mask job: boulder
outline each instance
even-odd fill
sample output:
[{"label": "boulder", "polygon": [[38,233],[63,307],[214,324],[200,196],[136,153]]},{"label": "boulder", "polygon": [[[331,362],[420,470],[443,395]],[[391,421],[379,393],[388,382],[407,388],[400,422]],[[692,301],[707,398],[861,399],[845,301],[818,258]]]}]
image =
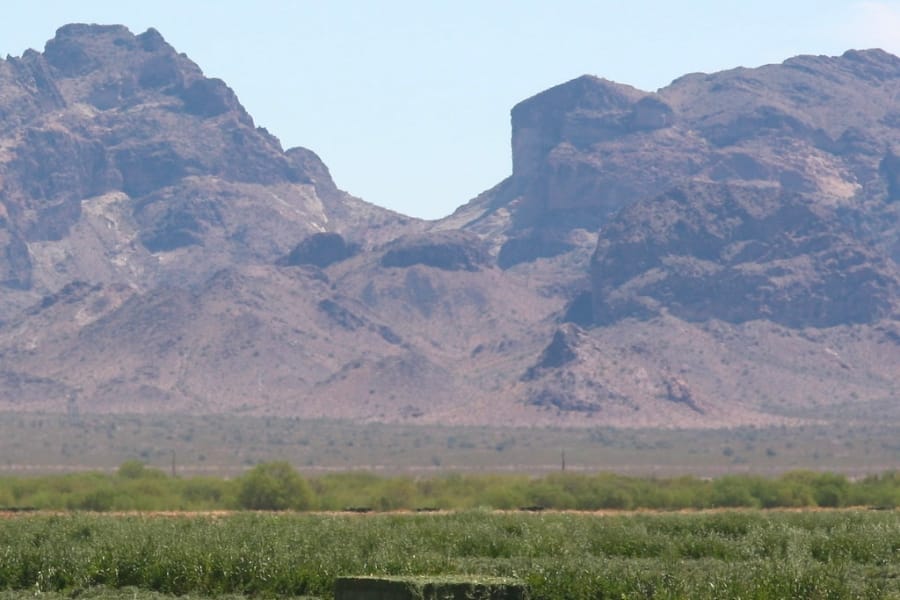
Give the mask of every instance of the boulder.
[{"label": "boulder", "polygon": [[282,266],[289,266],[310,265],[320,268],[324,268],[347,259],[358,253],[360,249],[358,244],[347,242],[340,234],[332,232],[321,232],[310,235],[302,241],[286,256],[279,259],[278,264]]},{"label": "boulder", "polygon": [[406,236],[390,244],[382,256],[380,263],[382,267],[395,268],[403,268],[415,265],[422,265],[448,271],[475,271],[484,268],[490,261],[484,242],[474,234],[461,231],[445,231],[415,236]]}]

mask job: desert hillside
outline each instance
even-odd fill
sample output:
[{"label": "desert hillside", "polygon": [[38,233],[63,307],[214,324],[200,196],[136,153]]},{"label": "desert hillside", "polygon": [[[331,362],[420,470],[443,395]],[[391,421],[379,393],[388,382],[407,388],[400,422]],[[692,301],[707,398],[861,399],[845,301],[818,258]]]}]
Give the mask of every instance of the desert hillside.
[{"label": "desert hillside", "polygon": [[512,174],[441,221],[425,222],[374,206],[341,190],[312,149],[284,149],[274,134],[257,127],[226,82],[210,78],[152,29],[138,35],[121,26],[66,25],[43,49],[0,61],[0,411],[276,415],[406,423],[652,427],[712,427],[885,419],[900,417],[900,59],[879,50],[850,51],[839,57],[795,56],[778,65],[685,76],[654,93],[586,75],[526,99],[512,109]]}]

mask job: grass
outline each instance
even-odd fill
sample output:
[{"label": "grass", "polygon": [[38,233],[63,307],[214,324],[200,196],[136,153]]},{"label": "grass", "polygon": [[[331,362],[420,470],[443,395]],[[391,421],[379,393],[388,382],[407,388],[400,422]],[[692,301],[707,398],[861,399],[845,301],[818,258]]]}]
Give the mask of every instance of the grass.
[{"label": "grass", "polygon": [[[58,591],[18,590],[0,590],[0,600],[72,600],[73,596],[83,600],[176,600],[205,600],[211,597],[194,594],[187,594],[178,596],[133,587],[115,588],[101,587],[97,587],[83,590],[62,592]],[[245,600],[246,596],[232,595],[217,596],[217,600]],[[300,597],[293,600],[305,600]]]},{"label": "grass", "polygon": [[85,515],[21,516],[0,522],[0,585],[9,598],[58,593],[70,596],[117,594],[101,590],[135,590],[136,597],[147,598],[148,592],[194,596],[331,597],[336,576],[403,576],[420,575],[510,577],[526,581],[534,600],[576,600],[592,598],[900,598],[900,513],[893,511],[780,512],[732,511],[697,514],[645,514],[605,517],[577,514],[500,514],[484,510],[451,514],[360,515],[240,514],[224,517],[170,517]]}]

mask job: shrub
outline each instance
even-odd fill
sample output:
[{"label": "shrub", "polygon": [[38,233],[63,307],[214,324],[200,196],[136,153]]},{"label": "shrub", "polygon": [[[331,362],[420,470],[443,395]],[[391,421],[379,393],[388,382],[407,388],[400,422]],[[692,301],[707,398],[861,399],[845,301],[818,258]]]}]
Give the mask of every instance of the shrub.
[{"label": "shrub", "polygon": [[145,474],[146,470],[145,464],[137,460],[128,460],[120,465],[117,471],[117,475],[121,478],[126,479],[139,479]]},{"label": "shrub", "polygon": [[240,508],[259,510],[306,510],[313,506],[313,493],[309,485],[286,460],[267,463],[261,463],[242,476],[239,482],[238,503]]},{"label": "shrub", "polygon": [[841,475],[829,473],[820,474],[814,483],[815,487],[813,494],[817,504],[822,507],[836,507],[845,506],[848,494],[849,484],[846,478]]},{"label": "shrub", "polygon": [[757,507],[759,503],[758,499],[754,497],[751,491],[751,482],[747,477],[730,476],[726,476],[715,480],[712,489],[711,505],[717,507]]}]

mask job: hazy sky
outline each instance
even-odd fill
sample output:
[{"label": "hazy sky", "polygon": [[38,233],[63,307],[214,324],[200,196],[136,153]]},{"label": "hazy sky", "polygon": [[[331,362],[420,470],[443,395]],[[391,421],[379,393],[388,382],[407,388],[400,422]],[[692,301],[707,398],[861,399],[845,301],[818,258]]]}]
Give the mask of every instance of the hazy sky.
[{"label": "hazy sky", "polygon": [[206,74],[226,80],[258,123],[280,138],[285,148],[301,145],[316,151],[330,168],[338,186],[369,201],[415,216],[435,218],[448,213],[510,174],[509,111],[514,104],[549,87],[587,73],[654,91],[684,73],[766,64],[799,54],[839,54],[848,48],[880,47],[900,55],[900,1],[812,0],[642,0],[605,1],[457,0],[452,1],[230,0],[33,0],[5,3],[0,28],[0,54],[20,55],[27,48],[41,49],[59,26],[71,22],[121,23],[138,33],[155,26],[174,47],[196,61]]}]

